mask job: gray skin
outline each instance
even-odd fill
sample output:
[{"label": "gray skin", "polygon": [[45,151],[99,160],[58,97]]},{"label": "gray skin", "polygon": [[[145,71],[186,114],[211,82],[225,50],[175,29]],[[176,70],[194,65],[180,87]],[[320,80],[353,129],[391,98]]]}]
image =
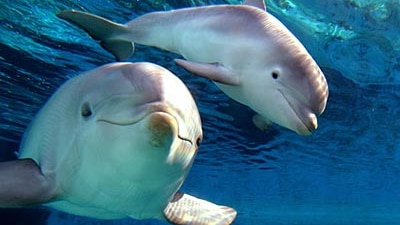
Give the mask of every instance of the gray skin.
[{"label": "gray skin", "polygon": [[235,219],[236,211],[231,208],[214,204],[189,195],[177,192],[187,176],[197,152],[202,136],[201,122],[197,107],[190,93],[182,82],[165,68],[149,63],[116,63],[103,66],[75,77],[68,81],[57,90],[38,113],[24,135],[18,160],[0,163],[0,207],[23,207],[38,204],[42,204],[72,214],[102,219],[115,219],[129,217],[140,219],[154,218],[169,221],[175,224],[229,224]]},{"label": "gray skin", "polygon": [[256,112],[253,122],[261,129],[265,129],[273,122],[303,135],[309,135],[318,128],[317,116],[324,112],[328,96],[328,85],[322,72],[314,60],[304,47],[290,31],[279,21],[265,10],[264,0],[246,0],[243,5],[220,5],[188,8],[162,12],[149,13],[134,19],[123,25],[119,24],[91,14],[72,10],[61,11],[58,16],[81,27],[91,35],[95,40],[99,40],[102,47],[114,54],[119,61],[133,55],[134,43],[156,47],[182,55],[183,59],[175,59],[176,63],[194,74],[211,79],[224,92],[233,99],[248,106]]}]

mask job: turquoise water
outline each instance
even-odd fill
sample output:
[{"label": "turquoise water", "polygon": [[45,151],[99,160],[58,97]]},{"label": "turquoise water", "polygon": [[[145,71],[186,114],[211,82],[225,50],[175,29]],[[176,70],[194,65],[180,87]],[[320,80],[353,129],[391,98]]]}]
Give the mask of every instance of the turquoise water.
[{"label": "turquoise water", "polygon": [[[172,60],[176,55],[145,46],[137,46],[136,53],[129,61],[149,61],[162,65],[177,74],[188,86],[196,100],[203,120],[204,140],[191,172],[183,187],[184,191],[211,201],[237,208],[238,216],[234,224],[306,225],[341,224],[400,224],[400,122],[397,118],[400,112],[400,2],[396,0],[341,0],[331,1],[309,0],[275,0],[266,2],[269,11],[283,22],[304,44],[324,71],[330,87],[330,95],[326,111],[319,119],[319,129],[311,136],[303,137],[277,126],[266,132],[260,132],[251,124],[252,111],[228,98],[213,84],[207,80],[192,75],[175,65]],[[14,159],[22,133],[39,108],[62,82],[82,72],[112,61],[114,57],[106,52],[80,30],[58,19],[54,14],[60,10],[73,8],[88,11],[111,19],[118,22],[125,22],[147,12],[194,6],[224,3],[224,1],[161,1],[105,1],[74,1],[2,0],[0,12],[0,157],[2,161]],[[128,219],[113,221],[104,221],[75,216],[43,208],[25,209],[0,209],[0,224],[164,224],[156,220],[138,221]],[[225,3],[236,4],[240,1],[229,0]]]}]

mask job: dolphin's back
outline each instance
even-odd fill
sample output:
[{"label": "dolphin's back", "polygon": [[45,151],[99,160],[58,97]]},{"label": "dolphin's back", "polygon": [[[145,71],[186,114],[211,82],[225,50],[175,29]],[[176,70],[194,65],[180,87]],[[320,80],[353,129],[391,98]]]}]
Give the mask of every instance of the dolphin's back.
[{"label": "dolphin's back", "polygon": [[[192,56],[201,58],[201,52],[209,50],[223,49],[226,46],[239,43],[245,44],[252,40],[264,40],[274,33],[270,28],[277,30],[276,23],[280,24],[280,22],[270,15],[257,8],[244,5],[226,5],[222,6],[208,6],[175,10],[164,12],[149,13],[139,17],[125,24],[128,28],[129,32],[124,33],[121,37],[117,37],[137,43],[156,47],[179,54],[192,60]],[[277,27],[285,29],[283,25]],[[219,58],[214,54],[215,58]]]},{"label": "dolphin's back", "polygon": [[[220,5],[218,6],[207,6],[150,13],[140,16],[123,25],[117,24],[104,18],[88,13],[70,10],[60,12],[58,16],[71,22],[84,29],[93,38],[100,41],[102,47],[111,52],[118,60],[122,60],[133,54],[133,43],[137,43],[155,47],[179,54],[185,58],[202,62],[218,62],[222,55],[237,54],[241,52],[229,52],[233,50],[259,51],[261,45],[267,49],[274,45],[268,41],[277,35],[292,35],[275,17],[258,8],[245,5]],[[241,44],[240,48],[231,46]],[[261,43],[255,43],[256,39]],[[209,54],[210,50],[214,54]]]}]

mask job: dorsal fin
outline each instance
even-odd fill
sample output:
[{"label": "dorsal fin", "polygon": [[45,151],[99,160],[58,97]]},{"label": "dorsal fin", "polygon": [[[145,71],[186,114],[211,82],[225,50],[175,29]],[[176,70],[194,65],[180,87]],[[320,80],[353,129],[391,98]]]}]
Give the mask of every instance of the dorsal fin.
[{"label": "dorsal fin", "polygon": [[243,0],[245,1],[241,4],[246,5],[247,5],[262,9],[262,10],[266,11],[266,5],[264,1],[265,0]]}]

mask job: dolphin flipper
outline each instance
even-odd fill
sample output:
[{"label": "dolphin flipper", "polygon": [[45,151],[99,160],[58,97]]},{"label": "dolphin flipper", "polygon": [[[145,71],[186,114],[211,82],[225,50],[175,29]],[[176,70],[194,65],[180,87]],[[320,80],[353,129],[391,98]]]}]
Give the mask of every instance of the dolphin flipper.
[{"label": "dolphin flipper", "polygon": [[237,213],[235,209],[225,206],[220,206],[207,201],[196,198],[187,194],[177,192],[173,198],[165,209],[164,214],[168,221],[174,224],[208,225],[210,224],[221,225],[227,225],[231,224],[236,217]]},{"label": "dolphin flipper", "polygon": [[262,131],[265,131],[272,127],[273,122],[267,119],[258,114],[256,114],[252,117],[252,121],[257,128]]},{"label": "dolphin flipper", "polygon": [[221,65],[214,63],[206,63],[192,62],[187,60],[179,59],[175,59],[175,62],[180,66],[192,73],[202,77],[204,77],[216,82],[223,84],[229,85],[233,85],[235,86],[240,84],[240,80],[239,77],[234,74],[231,73],[228,69]]},{"label": "dolphin flipper", "polygon": [[112,37],[114,37],[127,32],[127,28],[123,25],[118,24],[106,19],[92,14],[79,11],[71,10],[65,10],[58,13],[57,16],[74,24],[75,24],[84,30],[94,39],[99,40],[102,47],[111,53],[116,57],[117,61],[123,60],[133,55],[134,51],[134,43],[129,41],[121,40],[117,40]]},{"label": "dolphin flipper", "polygon": [[31,159],[22,159],[20,160],[9,161],[0,163],[0,208],[7,207],[19,207],[42,203],[50,200],[56,196],[55,192],[54,183],[52,179],[43,175],[37,163]]}]

